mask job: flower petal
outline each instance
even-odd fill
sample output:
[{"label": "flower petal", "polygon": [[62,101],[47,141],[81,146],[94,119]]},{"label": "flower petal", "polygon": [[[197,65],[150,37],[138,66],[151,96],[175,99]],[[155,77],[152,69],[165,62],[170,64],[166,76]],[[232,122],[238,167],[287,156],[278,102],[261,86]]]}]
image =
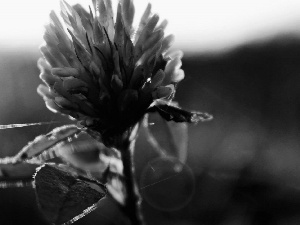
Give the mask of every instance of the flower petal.
[{"label": "flower petal", "polygon": [[71,102],[67,99],[63,97],[59,96],[57,98],[56,96],[54,100],[57,105],[62,108],[72,110],[77,110],[79,109],[78,105],[75,104]]},{"label": "flower petal", "polygon": [[170,84],[171,85],[163,86],[159,87],[152,92],[152,95],[153,99],[160,99],[164,98],[167,99],[171,97],[174,93],[175,91],[174,85]]},{"label": "flower petal", "polygon": [[184,74],[183,70],[179,71],[180,68],[182,64],[181,59],[177,57],[178,58],[176,58],[169,60],[166,66],[164,71],[166,75],[164,82],[166,84],[173,82],[177,82],[182,80],[184,78]]},{"label": "flower petal", "polygon": [[160,86],[163,81],[165,77],[165,73],[161,70],[160,70],[152,77],[151,81],[150,88],[154,89],[155,88],[159,86]]},{"label": "flower petal", "polygon": [[66,67],[62,68],[55,68],[51,69],[51,73],[56,76],[63,77],[69,77],[74,76],[72,77],[77,77],[79,76],[79,72],[78,69],[69,67]]},{"label": "flower petal", "polygon": [[132,0],[123,0],[122,3],[122,11],[124,26],[126,30],[126,31],[130,36],[132,32],[132,25],[134,17],[135,9]]},{"label": "flower petal", "polygon": [[156,14],[154,14],[149,20],[141,32],[141,33],[136,43],[135,48],[135,59],[138,60],[143,53],[142,48],[143,44],[145,43],[152,33],[156,25],[159,20],[159,16]]},{"label": "flower petal", "polygon": [[37,89],[38,94],[43,97],[43,98],[46,102],[47,99],[54,99],[56,95],[55,94],[52,90],[51,92],[51,89],[45,85],[41,84],[40,84]]},{"label": "flower petal", "polygon": [[134,43],[136,44],[139,39],[140,36],[149,19],[150,14],[151,16],[151,10],[152,6],[149,2],[148,4],[145,11],[144,10],[144,14],[143,14],[141,19],[137,30],[135,35],[135,39]]}]

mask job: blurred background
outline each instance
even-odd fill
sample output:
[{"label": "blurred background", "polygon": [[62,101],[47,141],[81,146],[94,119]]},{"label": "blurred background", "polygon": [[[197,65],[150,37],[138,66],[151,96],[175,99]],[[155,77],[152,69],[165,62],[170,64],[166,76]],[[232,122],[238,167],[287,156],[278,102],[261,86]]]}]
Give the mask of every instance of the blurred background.
[{"label": "blurred background", "polygon": [[[137,176],[141,187],[152,185],[142,190],[144,214],[147,224],[228,225],[248,225],[252,224],[293,225],[300,224],[300,51],[300,0],[187,0],[183,1],[161,0],[152,0],[153,11],[169,21],[168,33],[173,33],[177,37],[174,47],[184,50],[183,68],[187,77],[179,84],[176,99],[183,108],[208,112],[214,115],[214,121],[189,126],[189,144],[186,165],[182,176],[156,183],[155,179],[150,182],[147,176],[148,162],[152,162],[158,172],[165,172],[166,161],[158,159],[142,134],[138,140],[136,156]],[[0,14],[0,124],[25,123],[59,121],[63,124],[69,122],[66,118],[53,114],[47,110],[42,99],[36,94],[36,88],[40,82],[36,61],[40,56],[38,48],[42,43],[43,27],[48,22],[48,15],[51,9],[58,10],[59,1],[47,0],[1,1]],[[34,191],[30,188],[16,189],[0,189],[0,225],[31,224],[47,224],[35,203]],[[0,130],[0,157],[12,156],[36,136],[48,132],[58,124],[43,126]],[[118,213],[112,203],[111,210],[96,210],[75,224],[113,224]],[[136,0],[136,17],[139,18],[148,1],[144,0]],[[80,2],[87,7],[89,1],[67,1],[72,4]],[[154,195],[150,188],[157,188]]]}]

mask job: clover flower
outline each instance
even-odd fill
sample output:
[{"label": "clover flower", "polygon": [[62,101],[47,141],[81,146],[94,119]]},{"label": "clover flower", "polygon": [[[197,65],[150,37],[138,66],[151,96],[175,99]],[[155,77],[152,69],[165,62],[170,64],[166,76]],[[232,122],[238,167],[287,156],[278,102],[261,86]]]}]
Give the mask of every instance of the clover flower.
[{"label": "clover flower", "polygon": [[46,85],[38,86],[38,92],[43,98],[48,109],[71,117],[79,121],[83,126],[100,133],[104,143],[108,143],[107,139],[123,132],[137,123],[155,101],[160,100],[172,100],[175,93],[176,84],[184,78],[184,72],[181,68],[182,51],[168,51],[174,40],[174,35],[165,36],[164,31],[167,25],[166,19],[159,23],[159,15],[151,13],[151,4],[148,5],[141,19],[137,29],[133,28],[134,6],[131,0],[120,0],[116,15],[116,22],[114,22],[111,0],[93,0],[94,11],[90,8],[89,13],[80,5],[70,6],[66,1],[61,2],[61,16],[65,24],[63,24],[53,10],[50,14],[51,22],[46,27],[46,31],[44,35],[45,45],[40,48],[43,58],[39,58],[38,65],[41,71],[40,77]]},{"label": "clover flower", "polygon": [[[166,19],[159,23],[159,16],[151,13],[150,3],[144,13],[137,28],[133,28],[134,7],[131,0],[120,0],[114,22],[111,0],[93,0],[93,10],[86,11],[81,5],[70,6],[67,2],[61,2],[61,15],[63,23],[53,11],[50,14],[51,22],[47,25],[44,37],[45,43],[41,48],[43,56],[37,63],[41,71],[40,77],[46,84],[38,86],[38,91],[51,111],[66,115],[78,121],[81,126],[69,125],[59,127],[48,133],[37,137],[14,156],[0,159],[0,188],[32,186],[34,188],[39,206],[51,223],[60,224],[71,224],[99,207],[106,207],[104,198],[107,194],[114,199],[126,217],[121,223],[140,225],[144,224],[140,206],[141,200],[135,178],[135,169],[133,156],[138,125],[141,125],[147,140],[164,160],[169,156],[180,159],[171,161],[179,165],[185,160],[187,145],[187,124],[212,120],[212,116],[204,112],[191,112],[181,109],[173,100],[177,84],[185,77],[181,65],[182,51],[169,51],[174,38],[172,35],[164,37],[164,31],[167,25]],[[156,140],[148,126],[148,113],[158,112],[165,122],[171,151],[164,150]],[[43,123],[33,123],[29,124],[21,124],[1,125],[8,128],[38,125]],[[57,163],[48,163],[53,160]]]}]

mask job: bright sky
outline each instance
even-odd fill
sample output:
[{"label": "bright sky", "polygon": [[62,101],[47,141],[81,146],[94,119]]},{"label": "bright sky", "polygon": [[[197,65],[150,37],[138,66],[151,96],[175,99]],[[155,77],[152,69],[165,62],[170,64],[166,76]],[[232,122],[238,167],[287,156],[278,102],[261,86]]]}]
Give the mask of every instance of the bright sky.
[{"label": "bright sky", "polygon": [[[300,0],[187,0],[181,1],[177,0],[135,0],[136,10],[136,17],[140,17],[148,2],[150,1],[153,6],[153,12],[157,12],[161,17],[169,20],[169,26],[167,32],[175,34],[176,38],[175,46],[183,49],[186,51],[190,50],[195,51],[212,51],[226,49],[243,43],[248,41],[260,39],[278,34],[283,34],[291,32],[300,34]],[[6,1],[2,0],[0,10],[0,45],[2,49],[7,48],[23,46],[29,48],[36,48],[42,43],[42,39],[44,27],[48,20],[48,15],[51,9],[58,11],[59,5],[59,0],[22,0]],[[85,5],[91,4],[91,0],[69,0],[68,2],[72,4],[80,2]],[[116,7],[117,0],[112,0]]]}]

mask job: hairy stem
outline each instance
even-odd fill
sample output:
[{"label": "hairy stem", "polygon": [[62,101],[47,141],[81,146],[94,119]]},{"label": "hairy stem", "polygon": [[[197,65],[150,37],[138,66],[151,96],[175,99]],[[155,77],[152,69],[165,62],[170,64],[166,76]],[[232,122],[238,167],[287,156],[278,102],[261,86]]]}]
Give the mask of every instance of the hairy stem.
[{"label": "hairy stem", "polygon": [[125,183],[127,194],[125,202],[124,210],[127,215],[131,221],[132,225],[142,225],[144,224],[140,206],[141,201],[139,193],[138,188],[134,175],[134,165],[133,156],[135,144],[135,138],[126,138],[126,140],[123,140],[121,152],[123,165],[124,169],[123,171],[125,178]]}]

